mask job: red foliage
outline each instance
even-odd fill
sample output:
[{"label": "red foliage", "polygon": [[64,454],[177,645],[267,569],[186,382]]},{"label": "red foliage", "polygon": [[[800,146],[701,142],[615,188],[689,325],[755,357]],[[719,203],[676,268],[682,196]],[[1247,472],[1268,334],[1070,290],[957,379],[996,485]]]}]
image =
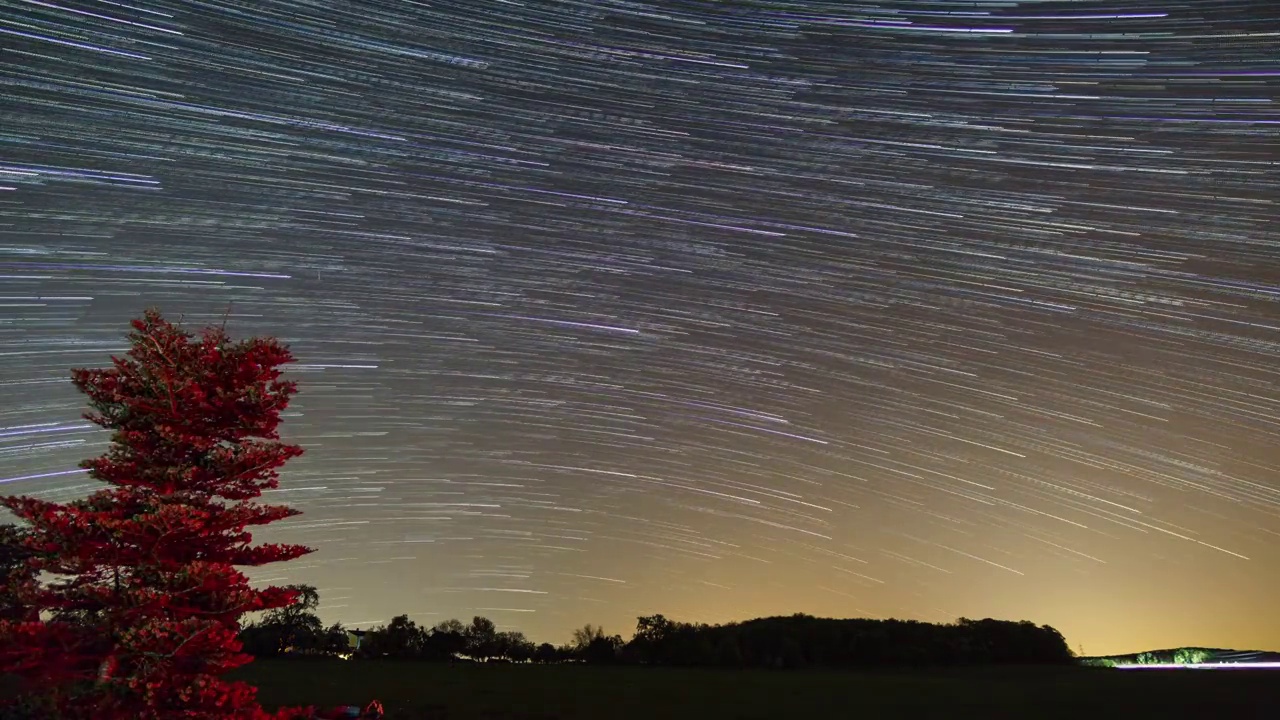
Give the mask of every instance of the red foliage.
[{"label": "red foliage", "polygon": [[254,589],[235,566],[254,566],[296,558],[312,551],[303,545],[254,545],[247,529],[299,514],[295,509],[252,502],[265,490],[277,488],[277,469],[303,449],[280,441],[276,428],[296,385],[280,380],[280,366],[294,359],[287,348],[271,337],[232,342],[222,328],[207,328],[197,338],[151,311],[132,323],[131,349],[109,369],[72,371],[73,384],[88,397],[93,411],[84,417],[114,433],[108,453],[81,465],[109,487],[65,505],[29,497],[0,498],[28,526],[19,541],[28,553],[23,571],[48,574],[52,582],[28,584],[21,592],[32,613],[0,619],[0,671],[18,674],[25,680],[26,701],[54,717],[89,720],[252,719],[295,716],[300,710],[269,714],[257,706],[254,687],[220,680],[218,676],[249,661],[236,637],[245,612],[283,607],[292,602],[294,593],[281,588]]}]

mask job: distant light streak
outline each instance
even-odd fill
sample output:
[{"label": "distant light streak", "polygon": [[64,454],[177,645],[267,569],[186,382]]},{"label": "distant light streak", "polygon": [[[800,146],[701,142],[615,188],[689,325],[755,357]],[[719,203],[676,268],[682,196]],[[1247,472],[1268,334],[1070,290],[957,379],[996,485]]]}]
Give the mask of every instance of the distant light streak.
[{"label": "distant light streak", "polygon": [[58,39],[46,36],[3,28],[0,28],[0,33],[76,48],[96,52],[147,61],[152,60],[148,56],[97,46]]},{"label": "distant light streak", "polygon": [[829,444],[828,441],[778,430],[753,426],[722,419],[702,417],[700,419],[719,424],[728,425],[740,428],[773,434],[803,441],[825,445]]},{"label": "distant light streak", "polygon": [[48,426],[44,425],[26,426],[21,426],[10,428],[0,428],[0,437],[20,436],[37,433],[54,432],[85,429],[91,429],[95,426],[88,424],[79,424],[75,425],[64,425]]},{"label": "distant light streak", "polygon": [[630,328],[591,323],[525,316],[513,315],[504,315],[479,313],[483,316],[523,320],[565,326],[636,335],[640,334],[639,330]]},{"label": "distant light streak", "polygon": [[37,0],[21,0],[21,2],[48,8],[108,21],[160,32],[182,36],[182,33],[175,30],[134,22],[99,14],[44,2]]},{"label": "distant light streak", "polygon": [[1239,670],[1262,669],[1280,669],[1280,662],[1240,662],[1238,663],[1201,663],[1185,664],[1167,663],[1145,664],[1116,664],[1110,667],[1125,670],[1183,670],[1187,669],[1202,670]]},{"label": "distant light streak", "polygon": [[73,470],[29,475],[0,479],[0,484],[21,481],[46,478],[72,475],[77,474],[83,474],[89,471],[82,469]]}]

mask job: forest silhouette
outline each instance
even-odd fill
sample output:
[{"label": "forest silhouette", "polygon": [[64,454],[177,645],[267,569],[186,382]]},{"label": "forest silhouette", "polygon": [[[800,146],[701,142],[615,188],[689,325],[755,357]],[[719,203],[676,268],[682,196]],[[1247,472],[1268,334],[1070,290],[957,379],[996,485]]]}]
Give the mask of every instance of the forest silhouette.
[{"label": "forest silhouette", "polygon": [[658,615],[640,617],[630,641],[588,624],[576,630],[564,645],[535,644],[518,631],[498,631],[492,620],[478,616],[469,623],[451,619],[431,627],[419,626],[405,614],[367,631],[349,631],[338,623],[325,627],[316,614],[320,596],[313,586],[294,586],[299,592],[294,605],[275,610],[245,626],[240,635],[245,651],[257,657],[320,656],[447,662],[572,663],[747,668],[847,668],[893,666],[921,667],[1002,664],[1030,665],[1069,664],[1075,659],[1061,633],[1048,625],[987,619],[940,624],[910,620],[832,619],[799,614],[714,625],[680,622]]}]

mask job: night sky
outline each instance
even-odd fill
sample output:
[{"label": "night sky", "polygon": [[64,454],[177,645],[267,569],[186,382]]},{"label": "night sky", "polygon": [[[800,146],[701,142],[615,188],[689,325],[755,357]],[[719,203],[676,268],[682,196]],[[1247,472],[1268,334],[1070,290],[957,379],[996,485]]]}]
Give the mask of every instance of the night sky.
[{"label": "night sky", "polygon": [[106,434],[78,418],[86,407],[67,374],[123,350],[128,320],[152,305],[194,327],[228,318],[233,334],[274,334],[292,345],[300,391],[282,430],[308,449],[268,497],[306,512],[258,536],[316,546],[310,557],[253,571],[254,580],[317,584],[323,619],[365,628],[403,612],[421,624],[482,614],[537,641],[561,642],[587,621],[628,637],[639,614],[709,622],[791,613],[942,620],[987,616],[1052,624],[1088,654],[1188,645],[1280,649],[1280,207],[1280,12],[1271,0],[1154,2],[683,2],[442,0],[197,2],[10,0],[0,5],[0,475],[3,491],[69,500],[95,487],[75,464],[106,449]]}]

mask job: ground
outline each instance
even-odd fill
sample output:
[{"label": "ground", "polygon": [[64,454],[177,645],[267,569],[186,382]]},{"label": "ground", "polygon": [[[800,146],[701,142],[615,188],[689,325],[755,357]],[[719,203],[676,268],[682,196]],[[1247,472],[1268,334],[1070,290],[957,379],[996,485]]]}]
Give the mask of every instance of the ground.
[{"label": "ground", "polygon": [[1082,668],[997,668],[877,672],[776,671],[571,666],[455,666],[409,662],[288,659],[258,661],[238,672],[238,676],[259,685],[263,704],[363,705],[376,697],[387,707],[389,720],[747,720],[851,718],[1070,718],[1080,720],[1155,718],[1280,718],[1280,671],[1134,671]]}]

